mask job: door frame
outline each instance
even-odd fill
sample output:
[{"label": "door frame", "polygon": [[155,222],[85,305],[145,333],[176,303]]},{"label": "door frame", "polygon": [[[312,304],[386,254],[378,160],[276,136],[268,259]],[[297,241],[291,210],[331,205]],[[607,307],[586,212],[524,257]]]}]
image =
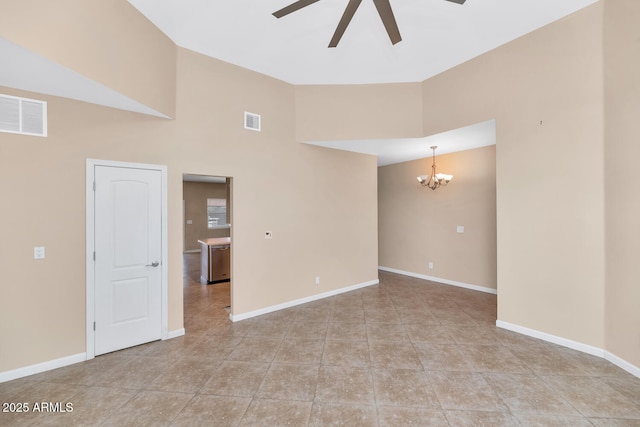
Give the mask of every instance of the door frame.
[{"label": "door frame", "polygon": [[86,249],[85,253],[86,269],[86,354],[87,360],[95,358],[95,333],[93,329],[95,318],[95,268],[93,256],[95,245],[95,195],[94,191],[95,171],[96,166],[116,167],[160,171],[161,175],[161,294],[161,340],[168,340],[168,250],[167,246],[168,238],[168,225],[167,218],[168,208],[167,197],[168,193],[167,166],[160,165],[91,159],[86,159]]}]

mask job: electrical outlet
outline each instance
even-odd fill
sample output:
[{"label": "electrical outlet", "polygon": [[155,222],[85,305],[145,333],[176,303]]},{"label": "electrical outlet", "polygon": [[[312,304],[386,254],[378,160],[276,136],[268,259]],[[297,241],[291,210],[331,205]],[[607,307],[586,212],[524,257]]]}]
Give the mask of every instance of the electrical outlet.
[{"label": "electrical outlet", "polygon": [[315,279],[315,284],[318,285],[320,284],[320,276],[316,276]]},{"label": "electrical outlet", "polygon": [[464,226],[457,226],[456,230],[458,234],[459,233],[464,233]]},{"label": "electrical outlet", "polygon": [[34,259],[44,259],[45,257],[45,247],[34,247]]},{"label": "electrical outlet", "polygon": [[265,231],[265,239],[272,239],[272,232],[270,231]]},{"label": "electrical outlet", "polygon": [[428,267],[430,270],[434,268],[433,262],[429,262],[428,265]]}]

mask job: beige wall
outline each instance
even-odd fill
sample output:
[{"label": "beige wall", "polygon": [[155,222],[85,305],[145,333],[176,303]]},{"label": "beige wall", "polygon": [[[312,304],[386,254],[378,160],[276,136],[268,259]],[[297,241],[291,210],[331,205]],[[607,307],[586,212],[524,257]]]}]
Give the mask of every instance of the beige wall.
[{"label": "beige wall", "polygon": [[[0,372],[73,355],[85,352],[85,164],[87,158],[94,158],[166,164],[166,155],[157,149],[158,141],[166,141],[172,122],[64,99],[0,88],[0,93],[42,99],[48,102],[49,137],[41,138],[0,133],[0,192],[3,201],[0,205],[1,231],[0,284]],[[174,289],[179,283],[179,265],[175,260],[171,262],[169,327],[172,331],[182,326],[181,297]],[[37,261],[33,259],[33,246],[45,246],[47,258]],[[181,191],[174,191],[169,202],[181,206]],[[175,229],[169,233],[170,243],[182,245]],[[180,226],[179,211],[172,210],[170,221],[177,219]]]},{"label": "beige wall", "polygon": [[[378,168],[379,252],[379,264],[384,267],[489,288],[496,289],[496,194],[495,171],[495,145],[436,157],[437,171],[455,175],[450,184],[434,191],[420,185],[416,179],[417,175],[430,174],[432,157]],[[464,234],[459,234],[456,229],[458,225],[465,226]],[[433,262],[433,269],[428,269],[428,262]]]},{"label": "beige wall", "polygon": [[[416,99],[413,85],[296,87],[297,137],[303,140],[381,138],[429,135],[496,118],[497,133],[496,162],[497,282],[499,304],[498,320],[599,348],[605,348],[605,297],[604,140],[603,21],[604,1],[583,10],[430,79],[420,85],[421,96]],[[385,108],[373,101],[390,99]],[[387,249],[381,246],[380,256],[385,258]],[[414,260],[415,265],[424,265],[424,260]],[[420,120],[412,113],[423,111]]]},{"label": "beige wall", "polygon": [[633,0],[606,1],[604,10],[605,26],[604,38],[605,56],[605,170],[607,243],[606,248],[607,273],[606,302],[606,346],[609,351],[640,368],[640,288],[637,268],[640,257],[640,184],[640,169],[637,164],[640,157],[640,85],[637,80],[640,73],[640,2]]},{"label": "beige wall", "polygon": [[175,44],[125,0],[86,1],[82,0],[61,0],[53,1],[31,0],[0,0],[0,36],[16,44],[127,96],[170,117],[175,116],[176,48]]},{"label": "beige wall", "polygon": [[[181,49],[177,50],[176,120],[169,121],[63,99],[1,88],[3,93],[40,98],[49,101],[49,138],[0,134],[0,236],[0,372],[84,352],[84,213],[85,159],[92,158],[163,164],[169,167],[169,330],[182,328],[182,173],[234,177],[233,313],[237,314],[375,279],[378,262],[376,160],[372,157],[300,144],[298,140],[424,136],[494,118],[497,124],[496,183],[498,316],[500,320],[608,350],[638,365],[638,293],[633,263],[638,249],[632,222],[637,214],[635,168],[638,102],[633,84],[637,71],[637,5],[631,0],[606,0],[419,84],[315,87],[297,87]],[[61,38],[67,33],[91,37],[92,30],[54,25],[48,33],[28,31],[34,38],[27,43],[26,26],[4,26],[0,35],[37,52],[85,74],[158,109],[171,101],[153,101],[135,69],[110,69],[106,83],[89,64],[96,58],[79,53]],[[243,110],[263,114],[263,132],[245,131],[240,124]],[[122,45],[120,39],[99,36],[106,59]],[[22,25],[29,3],[14,2],[10,15]],[[46,246],[46,260],[33,261],[33,246]],[[165,42],[151,37],[148,48],[164,50]],[[74,8],[91,23],[91,6]],[[141,86],[139,96],[119,81]],[[40,214],[42,205],[50,207],[46,219]],[[262,238],[265,230],[273,231],[273,240]],[[105,21],[113,21],[113,13],[104,13]],[[321,286],[314,285],[314,276],[321,276]],[[144,33],[149,23],[137,23]],[[48,47],[45,38],[57,41]]]},{"label": "beige wall", "polygon": [[417,137],[422,136],[422,100],[419,83],[403,83],[399,84],[355,85],[322,85],[296,86],[296,107],[297,139],[301,141],[334,140]]},{"label": "beige wall", "polygon": [[[499,320],[600,348],[605,347],[604,316],[605,279],[604,241],[605,232],[604,198],[603,31],[603,3],[601,2],[430,79],[419,85],[397,85],[296,87],[297,137],[302,140],[381,138],[429,135],[496,118],[497,134],[496,161],[497,273]],[[425,260],[416,259],[411,262],[421,269]],[[381,247],[379,256],[386,257],[388,249]],[[421,119],[415,117],[415,111],[422,111]],[[381,228],[381,236],[390,234]],[[415,89],[422,91],[417,99]]]},{"label": "beige wall", "polygon": [[[288,84],[181,49],[178,56],[177,120],[165,120],[54,97],[0,88],[0,92],[48,100],[49,138],[40,138],[0,133],[0,223],[2,240],[0,262],[0,372],[85,352],[85,161],[89,158],[168,165],[169,331],[182,328],[183,173],[234,177],[233,314],[238,314],[377,279],[377,225],[376,162],[374,157],[308,146],[295,141],[294,88]],[[262,133],[243,130],[243,110],[262,114]],[[34,261],[33,246],[46,246],[46,260]],[[264,240],[264,230],[273,230],[273,240]],[[315,285],[315,276],[321,276],[321,285]]]},{"label": "beige wall", "polygon": [[[233,176],[233,267],[234,286],[232,292],[234,314],[239,314],[291,300],[377,278],[377,229],[376,162],[375,157],[324,149],[295,142],[295,128],[294,87],[258,74],[183,50],[179,50],[178,113],[179,134],[188,140],[193,152],[183,150],[177,154],[180,169],[192,174]],[[242,115],[246,111],[262,114],[262,133],[242,129]],[[265,241],[263,233],[268,230],[273,232],[273,239]],[[321,286],[313,285],[315,276],[321,276]],[[202,135],[192,135],[192,129],[202,129]],[[211,107],[211,99],[221,100]]]},{"label": "beige wall", "polygon": [[[230,228],[221,228],[209,229],[207,221],[207,198],[218,198],[227,199],[227,184],[195,182],[183,182],[183,197],[185,205],[185,214],[184,218],[185,224],[185,230],[184,251],[201,250],[198,240],[213,237],[230,237]],[[186,223],[189,219],[193,222],[190,224]]]},{"label": "beige wall", "polygon": [[600,348],[604,348],[604,216],[603,155],[602,3],[598,3],[429,80],[424,83],[425,132],[433,133],[495,117],[497,126],[496,168],[497,210],[498,320]]}]

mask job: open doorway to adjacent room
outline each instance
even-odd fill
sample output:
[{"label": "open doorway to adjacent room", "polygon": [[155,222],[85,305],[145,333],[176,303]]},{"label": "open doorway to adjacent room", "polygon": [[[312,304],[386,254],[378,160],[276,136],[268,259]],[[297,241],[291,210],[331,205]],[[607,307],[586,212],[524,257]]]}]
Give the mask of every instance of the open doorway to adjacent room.
[{"label": "open doorway to adjacent room", "polygon": [[232,181],[232,177],[183,174],[183,181],[183,296],[185,327],[188,333],[206,327],[214,320],[228,321],[231,308],[232,266]]}]

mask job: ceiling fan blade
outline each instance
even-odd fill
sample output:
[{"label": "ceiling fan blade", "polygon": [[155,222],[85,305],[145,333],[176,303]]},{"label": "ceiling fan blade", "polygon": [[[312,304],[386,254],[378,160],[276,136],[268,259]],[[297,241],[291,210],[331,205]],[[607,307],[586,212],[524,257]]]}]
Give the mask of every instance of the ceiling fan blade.
[{"label": "ceiling fan blade", "polygon": [[466,0],[446,0],[452,2],[459,4],[461,4],[461,5],[465,3]]},{"label": "ceiling fan blade", "polygon": [[391,41],[393,45],[394,45],[402,40],[390,3],[389,0],[374,0],[374,3],[382,20]]},{"label": "ceiling fan blade", "polygon": [[280,18],[298,10],[310,5],[320,0],[299,0],[273,13],[276,18]]},{"label": "ceiling fan blade", "polygon": [[338,25],[332,38],[330,42],[329,47],[336,47],[354,15],[356,11],[361,3],[361,0],[350,0]]}]

